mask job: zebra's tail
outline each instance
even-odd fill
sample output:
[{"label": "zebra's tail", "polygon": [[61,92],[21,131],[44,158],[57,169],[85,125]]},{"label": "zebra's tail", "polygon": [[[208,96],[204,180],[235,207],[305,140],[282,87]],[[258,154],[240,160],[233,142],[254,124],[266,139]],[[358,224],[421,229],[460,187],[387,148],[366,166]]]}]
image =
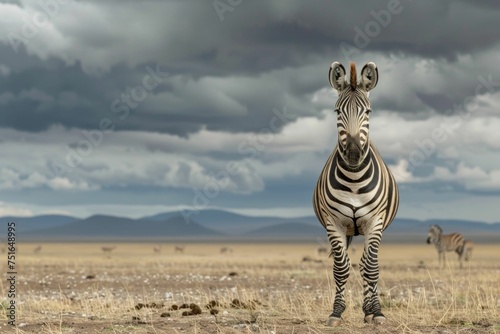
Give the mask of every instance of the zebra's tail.
[{"label": "zebra's tail", "polygon": [[346,240],[347,244],[346,250],[347,249],[349,249],[349,247],[352,241],[354,236],[347,236]]}]

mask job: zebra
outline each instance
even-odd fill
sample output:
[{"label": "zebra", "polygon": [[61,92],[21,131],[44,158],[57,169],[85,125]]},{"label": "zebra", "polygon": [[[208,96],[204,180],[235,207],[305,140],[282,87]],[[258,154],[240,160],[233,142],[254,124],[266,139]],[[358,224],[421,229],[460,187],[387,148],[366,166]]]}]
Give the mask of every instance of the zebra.
[{"label": "zebra", "polygon": [[222,247],[220,250],[220,254],[231,254],[233,253],[233,249],[229,247]]},{"label": "zebra", "polygon": [[111,252],[117,247],[115,246],[102,246],[101,249],[105,254],[111,254]]},{"label": "zebra", "polygon": [[438,252],[439,266],[441,269],[445,264],[446,256],[446,252],[451,252],[453,251],[457,253],[459,257],[460,267],[461,269],[463,266],[462,261],[464,253],[464,246],[465,240],[462,234],[458,233],[454,233],[443,235],[443,229],[438,225],[432,225],[429,230],[428,234],[427,243],[430,244],[434,244],[437,251]]},{"label": "zebra", "polygon": [[330,254],[330,251],[328,247],[323,246],[319,246],[316,251],[317,251],[317,255],[319,256],[323,254],[327,254],[326,255]]},{"label": "zebra", "polygon": [[33,249],[33,253],[36,254],[40,253],[40,252],[42,248],[42,247],[43,246],[39,245]]},{"label": "zebra", "polygon": [[174,248],[174,253],[179,253],[183,254],[185,249],[185,246],[183,245],[175,245]]},{"label": "zebra", "polygon": [[358,84],[355,63],[350,64],[350,83],[346,79],[346,71],[341,63],[335,62],[330,66],[329,77],[330,84],[339,94],[335,107],[337,115],[338,143],[329,157],[319,177],[313,196],[313,205],[317,218],[325,228],[332,248],[333,262],[333,274],[336,287],[333,311],[328,319],[328,326],[339,326],[342,322],[341,316],[346,307],[344,297],[345,285],[349,275],[350,261],[347,250],[354,236],[365,235],[364,249],[360,263],[360,271],[363,279],[364,299],[362,307],[365,323],[382,324],[386,319],[382,313],[378,295],[379,268],[378,261],[378,251],[383,231],[389,226],[396,214],[399,203],[399,194],[395,180],[373,143],[369,139],[369,115],[371,111],[369,93],[378,83],[378,71],[375,63],[369,62],[361,69],[361,79]]}]

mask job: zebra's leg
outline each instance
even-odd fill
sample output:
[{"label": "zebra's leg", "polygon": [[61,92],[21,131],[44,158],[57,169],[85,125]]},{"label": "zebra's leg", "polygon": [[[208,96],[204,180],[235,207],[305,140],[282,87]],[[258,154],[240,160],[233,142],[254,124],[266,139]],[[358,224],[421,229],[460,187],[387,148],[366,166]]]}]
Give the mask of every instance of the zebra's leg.
[{"label": "zebra's leg", "polygon": [[382,313],[378,295],[379,265],[378,260],[378,251],[381,239],[382,230],[378,229],[373,231],[370,233],[365,235],[365,242],[364,251],[360,263],[360,271],[363,279],[364,293],[363,309],[365,316],[365,322],[368,323],[382,324],[386,319]]},{"label": "zebra's leg", "polygon": [[337,326],[341,324],[342,320],[341,316],[346,307],[344,295],[345,295],[345,285],[349,276],[350,266],[350,260],[346,251],[347,247],[345,231],[329,231],[329,238],[332,248],[332,254],[334,262],[333,269],[333,274],[335,282],[335,298],[333,306],[333,311],[328,320],[328,326]]},{"label": "zebra's leg", "polygon": [[472,248],[469,247],[469,249],[468,247],[465,253],[465,261],[467,261],[467,262],[471,259],[472,253]]}]

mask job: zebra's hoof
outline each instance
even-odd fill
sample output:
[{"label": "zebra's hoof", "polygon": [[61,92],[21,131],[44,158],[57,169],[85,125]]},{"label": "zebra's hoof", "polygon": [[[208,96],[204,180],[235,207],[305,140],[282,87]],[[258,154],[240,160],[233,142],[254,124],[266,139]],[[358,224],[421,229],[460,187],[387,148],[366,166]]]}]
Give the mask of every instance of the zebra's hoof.
[{"label": "zebra's hoof", "polygon": [[383,324],[386,320],[385,316],[381,313],[374,313],[376,314],[371,314],[365,315],[364,322],[368,324],[372,324],[379,325]]},{"label": "zebra's hoof", "polygon": [[331,316],[328,318],[327,325],[328,326],[333,327],[337,327],[341,325],[343,321],[342,319],[338,317]]},{"label": "zebra's hoof", "polygon": [[373,323],[376,325],[381,325],[385,323],[386,319],[384,315],[382,314],[378,314],[373,316]]}]

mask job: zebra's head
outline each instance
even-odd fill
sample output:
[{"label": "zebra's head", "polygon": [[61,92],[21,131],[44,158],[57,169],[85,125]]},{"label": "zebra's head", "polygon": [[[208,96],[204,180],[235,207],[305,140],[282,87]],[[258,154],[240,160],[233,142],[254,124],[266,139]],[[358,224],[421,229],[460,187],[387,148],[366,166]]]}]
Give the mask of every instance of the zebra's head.
[{"label": "zebra's head", "polygon": [[428,235],[427,242],[428,244],[435,243],[436,243],[442,233],[442,230],[440,226],[438,225],[432,225],[429,230]]},{"label": "zebra's head", "polygon": [[351,62],[350,69],[350,78],[349,83],[346,79],[346,72],[342,64],[335,62],[330,66],[329,77],[330,85],[338,92],[339,96],[336,104],[338,135],[339,151],[342,158],[350,167],[358,167],[369,152],[369,114],[371,110],[369,98],[369,92],[377,85],[378,79],[378,71],[376,65],[371,62],[366,64],[361,71],[361,79],[358,84],[355,64]]}]

